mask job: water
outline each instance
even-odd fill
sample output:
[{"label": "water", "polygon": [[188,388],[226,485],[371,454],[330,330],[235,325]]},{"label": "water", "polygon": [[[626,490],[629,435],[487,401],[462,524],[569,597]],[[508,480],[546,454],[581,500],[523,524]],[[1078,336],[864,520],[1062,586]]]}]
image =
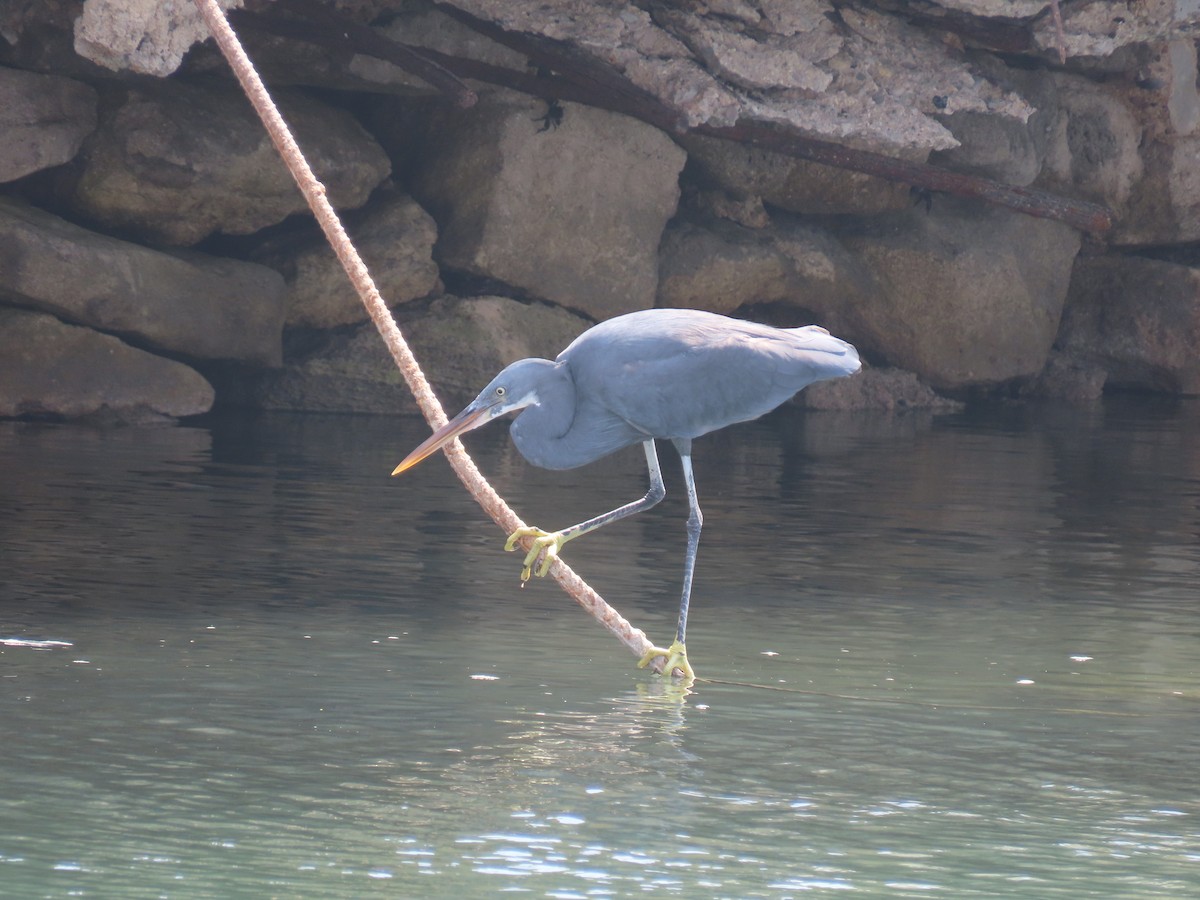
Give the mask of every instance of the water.
[{"label": "water", "polygon": [[[786,413],[697,442],[697,479],[706,516],[688,646],[701,680],[687,697],[634,667],[633,657],[547,581],[518,587],[518,563],[437,458],[395,481],[386,473],[427,431],[408,419],[299,416],[215,420],[204,427],[113,430],[0,422],[0,710],[0,895],[16,897],[472,897],[514,892],[543,897],[782,897],[820,895],[984,897],[1188,897],[1200,895],[1200,407],[1132,399],[1092,411],[1015,409],[939,417]],[[668,500],[648,513],[570,544],[564,555],[620,610],[662,644],[671,640],[686,510],[667,448]],[[641,494],[645,467],[636,449],[579,472],[548,473],[526,467],[498,427],[470,441],[483,468],[529,521],[557,528]]]}]

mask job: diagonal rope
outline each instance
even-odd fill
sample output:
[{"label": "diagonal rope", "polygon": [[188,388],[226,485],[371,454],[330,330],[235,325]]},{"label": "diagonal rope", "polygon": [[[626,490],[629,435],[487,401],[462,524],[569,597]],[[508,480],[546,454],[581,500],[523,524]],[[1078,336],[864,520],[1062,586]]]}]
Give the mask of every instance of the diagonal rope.
[{"label": "diagonal rope", "polygon": [[[395,361],[429,425],[436,428],[448,421],[444,412],[366,268],[326,196],[326,189],[316,178],[216,0],[194,0],[201,15],[309,205]],[[640,658],[653,647],[642,630],[637,629],[606,603],[602,597],[560,559],[551,566],[550,573],[566,592],[581,606]],[[444,451],[455,473],[482,508],[508,535],[525,525],[485,479],[457,439]],[[662,659],[651,663],[661,669]]]}]

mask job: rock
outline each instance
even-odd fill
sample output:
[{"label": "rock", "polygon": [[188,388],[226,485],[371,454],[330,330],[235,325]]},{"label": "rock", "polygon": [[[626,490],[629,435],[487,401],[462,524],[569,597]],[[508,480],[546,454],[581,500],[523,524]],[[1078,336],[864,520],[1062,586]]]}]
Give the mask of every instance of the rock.
[{"label": "rock", "polygon": [[97,94],[91,87],[71,79],[0,67],[0,182],[12,181],[36,171],[69,162],[79,150],[84,138],[94,130],[96,123]]},{"label": "rock", "polygon": [[939,0],[938,6],[973,16],[988,18],[1017,19],[1025,19],[1032,18],[1046,11],[1050,4],[1050,0]]},{"label": "rock", "polygon": [[689,173],[694,172],[702,184],[719,187],[738,197],[758,197],[768,205],[792,212],[811,214],[874,213],[905,208],[910,203],[908,186],[871,176],[819,164],[729,141],[691,135],[680,140],[688,152]]},{"label": "rock", "polygon": [[[428,82],[389,61],[363,53],[346,53],[344,47],[304,42],[243,27],[239,35],[260,76],[274,90],[281,86],[307,86],[340,91],[357,91],[377,97],[430,98],[444,96]],[[382,37],[408,46],[426,48],[437,52],[522,72],[529,65],[526,56],[482,35],[425,2],[363,0],[352,5],[338,1],[336,12],[377,32]],[[227,77],[230,68],[217,47],[211,46],[197,47],[187,58],[186,70],[189,77],[200,74]]]},{"label": "rock", "polygon": [[1110,385],[1200,395],[1200,308],[1200,268],[1160,260],[1130,256],[1099,256],[1078,260],[1071,282],[1069,299],[1064,310],[1058,344],[1064,353],[1105,370]]},{"label": "rock", "polygon": [[814,94],[823,93],[833,80],[833,75],[819,65],[834,56],[842,47],[842,40],[833,21],[821,14],[824,10],[812,0],[798,0],[797,5],[806,13],[787,30],[791,33],[766,32],[760,27],[747,34],[746,23],[724,16],[708,16],[681,9],[663,8],[657,12],[656,22],[668,25],[671,31],[682,38],[705,63],[708,70],[723,80],[749,91],[768,89],[799,90]]},{"label": "rock", "polygon": [[[398,9],[394,17],[376,29],[385,37],[408,45],[426,48],[451,56],[466,58],[491,65],[518,71],[528,67],[528,59],[522,54],[485,36],[434,7],[417,4],[408,4]],[[358,54],[350,63],[349,71],[377,83],[386,83],[399,77],[395,65]],[[400,77],[407,77],[424,93],[430,93],[429,85],[412,76],[400,73]]]},{"label": "rock", "polygon": [[1045,169],[1037,185],[1051,191],[1103,203],[1119,211],[1126,205],[1135,184],[1142,178],[1143,165],[1139,150],[1143,132],[1132,111],[1117,95],[1086,79],[1058,73],[1055,78],[1060,113],[1052,126],[1047,146]]},{"label": "rock", "polygon": [[[249,234],[308,208],[261,125],[237,88],[202,86],[172,81],[131,87],[102,114],[100,127],[85,148],[83,167],[74,190],[74,203],[81,212],[105,226],[125,230],[152,241],[187,246],[215,233]],[[318,178],[326,185],[330,201],[338,208],[359,207],[390,171],[390,164],[382,149],[351,116],[295,92],[280,91],[275,98]]]},{"label": "rock", "polygon": [[704,191],[689,189],[684,193],[686,209],[695,211],[703,218],[714,218],[729,221],[750,229],[760,229],[771,225],[771,218],[764,206],[761,197],[754,196],[734,197],[722,190]]},{"label": "rock", "polygon": [[813,384],[797,395],[796,402],[800,407],[822,410],[884,410],[925,409],[943,412],[957,411],[964,407],[963,403],[940,396],[911,372],[893,368],[865,368],[856,375]]},{"label": "rock", "polygon": [[[1031,112],[1026,104],[976,72],[954,44],[896,17],[856,4],[831,4],[817,0],[707,4],[657,4],[651,12],[635,4],[604,4],[581,0],[547,0],[537,3],[515,3],[510,0],[456,0],[455,6],[507,30],[532,34],[580,47],[676,112],[687,125],[727,126],[746,120],[777,124],[822,139],[906,154],[953,147],[956,141],[934,117],[940,112],[983,111],[1024,120]],[[934,105],[935,96],[946,101],[943,108]]]},{"label": "rock", "polygon": [[194,358],[231,359],[272,366],[280,361],[284,287],[281,275],[263,266],[190,253],[167,254],[92,232],[34,208],[0,197],[0,296],[101,330],[136,337],[139,344]]},{"label": "rock", "polygon": [[[75,49],[80,55],[113,70],[128,69],[135,72],[162,77],[174,72],[192,45],[209,37],[209,31],[193,2],[162,2],[158,0],[85,0],[82,12],[75,26]],[[218,5],[225,10],[242,6],[242,0],[218,0]]]},{"label": "rock", "polygon": [[1200,240],[1200,135],[1200,94],[1197,90],[1197,54],[1195,44],[1191,40],[1171,42],[1143,55],[1138,79],[1148,87],[1130,92],[1128,103],[1136,109],[1140,127],[1138,151],[1142,165],[1141,177],[1131,191],[1125,208],[1109,239],[1116,244],[1139,246],[1186,243]]},{"label": "rock", "polygon": [[846,323],[838,326],[864,348],[903,368],[912,371],[938,390],[962,390],[972,386],[992,386],[1041,372],[1057,331],[1074,258],[1080,246],[1079,233],[1060,223],[1027,217],[996,208],[984,208],[938,196],[929,213],[920,208],[867,221],[840,237],[874,274],[882,290],[863,297],[854,308],[845,311]]},{"label": "rock", "polygon": [[[408,316],[399,324],[448,413],[452,415],[469,402],[507,363],[529,356],[554,357],[591,323],[560,309],[541,305],[527,305],[502,297],[455,298],[446,296],[433,301],[424,313]],[[283,370],[265,373],[240,402],[268,409],[362,412],[392,414],[418,412],[413,400],[374,326],[368,324],[326,337],[317,348],[289,359]]]},{"label": "rock", "polygon": [[862,296],[880,290],[863,264],[826,232],[779,216],[769,228],[750,230],[723,221],[671,223],[660,246],[660,282],[657,306],[690,307],[726,314],[747,305],[780,304],[806,314],[837,333],[846,327],[846,310],[858,303]]},{"label": "rock", "polygon": [[677,179],[685,154],[660,131],[634,119],[598,109],[567,103],[559,126],[539,129],[538,120],[547,111],[545,102],[492,95],[468,111],[449,111],[431,125],[426,157],[418,166],[411,189],[438,222],[440,233],[436,254],[442,266],[495,280],[525,293],[601,319],[653,305],[657,280],[656,249],[665,223],[674,214],[679,196]]},{"label": "rock", "polygon": [[[436,226],[432,219],[410,196],[395,194],[375,201],[360,215],[347,222],[347,228],[383,297],[390,307],[435,293],[440,285],[437,267],[432,258],[432,248],[437,236]],[[314,236],[299,248],[274,249],[255,255],[256,260],[281,272],[287,283],[286,326],[327,328],[368,320],[367,312],[324,236]]]},{"label": "rock", "polygon": [[1059,117],[1057,89],[1054,79],[1047,70],[1023,71],[1007,67],[996,61],[981,60],[979,66],[992,80],[1014,91],[1024,98],[1035,111],[1026,119],[996,116],[986,112],[964,111],[945,116],[940,119],[959,142],[959,146],[931,154],[930,163],[1020,186],[1031,185],[1040,174],[1044,165],[1048,142]]},{"label": "rock", "polygon": [[1021,389],[1021,396],[1053,400],[1061,400],[1076,404],[1088,404],[1100,399],[1108,376],[1100,365],[1067,353],[1053,350],[1043,371]]},{"label": "rock", "polygon": [[[1194,35],[1200,23],[1200,8],[1194,3],[1177,0],[1141,0],[1133,6],[1126,0],[1096,0],[1081,4],[1064,4],[1061,11],[1062,27],[1062,45],[1068,57],[1090,56],[1101,57],[1110,55],[1120,48],[1137,43],[1156,43],[1172,37]],[[1059,33],[1052,16],[1046,15],[1037,21],[1033,31],[1035,43],[1045,51],[1057,53]]]},{"label": "rock", "polygon": [[108,421],[135,422],[201,414],[210,410],[214,397],[212,388],[201,375],[184,365],[129,346],[117,338],[82,327],[66,324],[51,316],[30,311],[0,308],[0,416],[74,418],[103,415]]},{"label": "rock", "polygon": [[472,399],[504,367],[516,360],[528,357],[554,358],[593,323],[563,309],[541,304],[523,304],[505,297],[488,296],[471,298],[448,297],[434,301],[423,315],[406,319],[402,326],[410,337],[414,351],[425,363],[428,375],[443,400],[456,411]]}]

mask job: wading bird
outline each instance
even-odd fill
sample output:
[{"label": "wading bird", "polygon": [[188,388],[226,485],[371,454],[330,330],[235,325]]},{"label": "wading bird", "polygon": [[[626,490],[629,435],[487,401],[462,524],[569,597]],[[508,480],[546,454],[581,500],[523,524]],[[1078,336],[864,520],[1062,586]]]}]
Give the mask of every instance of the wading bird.
[{"label": "wading bird", "polygon": [[638,663],[643,667],[656,658],[665,656],[664,676],[678,668],[689,682],[695,677],[686,656],[685,635],[693,574],[702,523],[691,463],[692,440],[715,430],[764,415],[813,382],[849,375],[861,369],[856,348],[816,326],[781,329],[696,310],[658,309],[625,314],[596,325],[574,340],[554,361],[533,358],[516,361],[500,372],[466,408],[411,452],[391,473],[396,476],[463,434],[511,411],[521,411],[511,426],[511,437],[521,454],[533,465],[549,469],[570,469],[588,464],[629,445],[643,444],[651,482],[645,497],[554,533],[526,527],[510,535],[504,549],[512,550],[519,538],[535,538],[523,564],[522,580],[545,575],[565,543],[607,524],[652,507],[666,496],[654,440],[670,439],[680,455],[689,503],[688,538],[676,639],[669,649],[653,648]]}]

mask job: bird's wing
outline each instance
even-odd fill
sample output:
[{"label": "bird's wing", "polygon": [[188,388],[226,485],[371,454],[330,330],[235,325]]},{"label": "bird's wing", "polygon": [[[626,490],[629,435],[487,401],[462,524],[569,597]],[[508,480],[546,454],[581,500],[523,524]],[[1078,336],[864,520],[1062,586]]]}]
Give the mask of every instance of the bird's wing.
[{"label": "bird's wing", "polygon": [[582,343],[569,359],[577,388],[647,436],[667,438],[693,438],[736,422],[755,419],[778,406],[807,384],[824,377],[815,361],[826,353],[817,332],[795,335],[788,331],[763,327],[709,327],[704,323],[677,331],[647,335],[635,334],[591,346]]}]

